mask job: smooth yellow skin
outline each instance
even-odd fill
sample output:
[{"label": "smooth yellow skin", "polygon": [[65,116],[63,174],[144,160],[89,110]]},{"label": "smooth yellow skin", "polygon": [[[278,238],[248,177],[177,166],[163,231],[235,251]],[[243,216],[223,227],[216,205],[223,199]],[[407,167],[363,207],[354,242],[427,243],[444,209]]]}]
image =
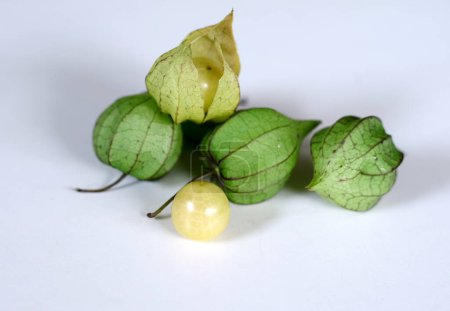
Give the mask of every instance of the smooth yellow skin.
[{"label": "smooth yellow skin", "polygon": [[205,112],[207,112],[214,99],[217,90],[219,79],[221,78],[222,74],[221,70],[210,60],[204,57],[197,57],[193,58],[193,62],[196,68],[198,73],[198,79],[204,101],[204,108]]},{"label": "smooth yellow skin", "polygon": [[200,181],[194,181],[183,187],[175,196],[172,207],[172,221],[178,233],[187,238],[195,240],[209,240],[214,238],[224,231],[229,222],[230,214],[230,207],[229,202],[224,192],[216,185],[210,182]]}]

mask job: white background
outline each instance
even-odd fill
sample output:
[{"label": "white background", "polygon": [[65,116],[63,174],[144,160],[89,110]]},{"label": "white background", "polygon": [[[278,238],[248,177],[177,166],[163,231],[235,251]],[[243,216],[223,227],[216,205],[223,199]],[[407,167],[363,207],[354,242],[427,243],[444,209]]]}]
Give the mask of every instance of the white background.
[{"label": "white background", "polygon": [[[1,173],[0,195],[0,310],[408,310],[450,310],[450,169],[449,110],[450,98],[450,2],[445,0],[401,1],[233,1],[1,1],[0,6],[0,152]],[[125,180],[127,186],[102,194],[79,194],[71,189],[76,186],[95,187],[113,181],[119,173],[96,160],[90,137],[96,117],[116,98],[145,90],[144,78],[156,57],[178,44],[189,31],[217,22],[234,7],[235,13],[235,34],[242,61],[241,88],[251,107],[271,106],[292,117],[321,119],[325,127],[345,115],[378,115],[406,157],[393,190],[370,212],[358,213],[342,209],[302,189],[311,173],[306,142],[299,165],[284,190],[271,200],[254,206],[232,206],[231,224],[220,238],[207,244],[186,240],[176,235],[169,218],[153,221],[145,217],[189,179],[189,163],[182,163],[160,181],[136,183],[132,177]]]}]

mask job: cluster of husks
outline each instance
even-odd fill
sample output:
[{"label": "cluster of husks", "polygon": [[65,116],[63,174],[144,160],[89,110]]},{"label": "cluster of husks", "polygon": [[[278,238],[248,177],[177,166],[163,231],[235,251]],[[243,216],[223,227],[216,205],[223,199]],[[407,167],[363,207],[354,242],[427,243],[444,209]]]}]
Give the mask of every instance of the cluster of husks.
[{"label": "cluster of husks", "polygon": [[[178,46],[159,57],[152,67],[146,78],[148,93],[125,97],[118,100],[101,115],[96,124],[94,132],[94,147],[99,160],[127,174],[143,180],[159,178],[168,172],[178,160],[181,151],[183,137],[181,123],[200,124],[208,123],[208,130],[200,145],[204,163],[231,201],[240,204],[250,204],[264,201],[279,192],[291,174],[298,160],[299,149],[303,138],[318,125],[320,121],[302,121],[294,120],[272,109],[256,108],[235,112],[240,100],[238,77],[240,70],[240,63],[232,30],[233,13],[229,13],[220,23],[194,31]],[[372,117],[361,119],[354,117],[344,117],[332,126],[321,130],[312,138],[311,149],[314,166],[314,177],[308,188],[346,208],[354,210],[366,210],[373,206],[394,184],[397,169],[404,155],[396,149],[390,136],[385,132],[379,119]]]}]

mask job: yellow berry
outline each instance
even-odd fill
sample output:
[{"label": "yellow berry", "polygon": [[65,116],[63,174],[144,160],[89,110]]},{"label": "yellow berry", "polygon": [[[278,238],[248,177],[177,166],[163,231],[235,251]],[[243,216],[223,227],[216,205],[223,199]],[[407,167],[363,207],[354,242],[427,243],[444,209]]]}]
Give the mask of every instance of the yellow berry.
[{"label": "yellow berry", "polygon": [[209,240],[214,238],[224,231],[229,222],[230,212],[229,202],[224,192],[216,185],[210,182],[200,181],[194,181],[183,187],[175,196],[172,207],[172,221],[178,233],[187,238],[197,240]]},{"label": "yellow berry", "polygon": [[193,58],[193,62],[196,68],[198,73],[198,79],[204,101],[204,110],[207,111],[212,103],[217,90],[219,80],[222,76],[222,72],[210,59],[203,57],[197,57]]}]

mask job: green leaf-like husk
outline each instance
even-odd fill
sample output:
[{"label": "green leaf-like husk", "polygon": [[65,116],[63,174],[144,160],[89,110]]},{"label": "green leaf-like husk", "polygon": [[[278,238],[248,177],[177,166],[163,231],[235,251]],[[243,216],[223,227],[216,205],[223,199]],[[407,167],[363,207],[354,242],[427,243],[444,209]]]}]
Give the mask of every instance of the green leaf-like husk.
[{"label": "green leaf-like husk", "polygon": [[332,126],[321,130],[314,135],[311,142],[311,151],[314,167],[314,176],[307,188],[318,193],[345,208],[357,211],[365,211],[374,206],[392,187],[396,178],[396,170],[403,160],[403,153],[396,148],[390,135],[386,133],[379,118],[372,116],[362,118],[347,116],[339,120]]},{"label": "green leaf-like husk", "polygon": [[[162,111],[171,115],[176,124],[189,120],[199,124],[209,121],[220,123],[229,118],[235,111],[240,99],[240,89],[238,79],[240,68],[240,62],[232,29],[233,11],[219,23],[193,31],[186,37],[180,45],[162,55],[155,61],[146,78],[146,85],[149,93],[156,99],[157,103]],[[198,72],[193,59],[197,57],[201,57],[209,60],[220,68],[221,76],[218,80],[218,86],[212,103],[206,108],[198,79]]]},{"label": "green leaf-like husk", "polygon": [[130,175],[143,180],[159,178],[168,172],[174,165],[178,159],[181,152],[182,142],[182,135],[181,126],[174,124],[170,116],[161,112],[153,98],[147,94],[139,94],[120,98],[102,113],[96,123],[94,131],[94,148],[97,156],[102,162]]},{"label": "green leaf-like husk", "polygon": [[257,203],[268,199],[275,195],[285,184],[297,162],[301,140],[320,122],[316,121],[299,121],[293,120],[272,109],[266,108],[255,108],[241,111],[221,125],[217,127],[202,140],[202,151],[207,165],[216,172],[220,184],[231,201],[240,204],[248,204]]}]

